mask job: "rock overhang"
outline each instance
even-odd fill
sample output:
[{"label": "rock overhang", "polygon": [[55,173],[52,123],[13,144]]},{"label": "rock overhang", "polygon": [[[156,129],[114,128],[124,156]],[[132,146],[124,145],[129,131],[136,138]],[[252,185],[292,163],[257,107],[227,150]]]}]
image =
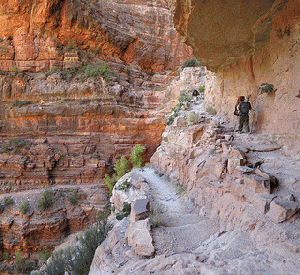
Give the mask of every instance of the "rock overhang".
[{"label": "rock overhang", "polygon": [[262,48],[269,40],[273,15],[282,9],[289,0],[273,0],[259,1],[255,0],[249,1],[238,0],[228,1],[177,0],[174,4],[173,9],[173,20],[176,28],[183,37],[186,43],[193,47],[195,56],[200,60],[201,64],[205,66],[212,71],[216,71],[222,67],[226,67],[237,62],[244,57],[253,55]]}]

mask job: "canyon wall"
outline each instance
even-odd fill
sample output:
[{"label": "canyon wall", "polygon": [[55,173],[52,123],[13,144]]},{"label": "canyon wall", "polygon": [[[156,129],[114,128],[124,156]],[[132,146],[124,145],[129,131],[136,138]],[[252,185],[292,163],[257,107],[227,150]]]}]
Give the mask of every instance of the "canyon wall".
[{"label": "canyon wall", "polygon": [[82,50],[89,50],[100,57],[108,59],[121,60],[128,64],[135,63],[148,72],[174,69],[182,64],[191,54],[191,48],[182,43],[179,35],[175,30],[170,13],[164,1],[159,1],[152,3],[145,1],[126,2],[122,1],[94,1],[84,0],[66,1],[50,0],[36,1],[29,0],[17,1],[0,1],[1,18],[0,29],[0,70],[11,70],[12,67],[17,66],[23,71],[35,72],[48,70],[53,66],[61,68],[66,66],[67,61],[77,61],[76,57],[64,54],[63,47],[72,47],[76,46]]},{"label": "canyon wall", "polygon": [[[300,138],[299,77],[298,61],[299,57],[299,30],[300,2],[293,0],[288,1],[250,1],[246,3],[241,1],[232,1],[228,2],[220,1],[209,2],[197,1],[177,1],[173,8],[175,26],[184,37],[187,44],[192,45],[196,57],[214,73],[209,73],[206,89],[206,96],[207,106],[213,106],[219,114],[226,115],[232,120],[236,120],[233,113],[237,98],[241,95],[247,96],[251,95],[250,100],[254,109],[250,115],[252,130],[256,132],[266,132],[273,135],[274,142],[278,142],[288,151],[293,154],[299,154],[298,142]],[[258,88],[264,83],[275,85],[273,91],[269,93],[261,93]]]},{"label": "canyon wall", "polygon": [[[134,146],[139,143],[145,148],[143,157],[146,162],[155,151],[159,143],[166,124],[166,115],[176,103],[180,90],[175,71],[186,59],[193,57],[191,48],[184,44],[174,27],[168,5],[165,1],[98,1],[78,0],[0,1],[0,189],[0,250],[12,253],[18,250],[29,253],[46,247],[51,249],[70,233],[82,230],[94,221],[99,210],[103,209],[108,198],[103,178],[105,174],[112,172],[112,167],[122,155],[128,156]],[[51,188],[56,204],[43,212],[38,205],[45,186]],[[69,194],[78,194],[78,204],[72,204],[69,200]],[[20,208],[23,202],[28,202],[28,212],[22,214]],[[13,205],[5,205],[9,197],[14,201]]]}]

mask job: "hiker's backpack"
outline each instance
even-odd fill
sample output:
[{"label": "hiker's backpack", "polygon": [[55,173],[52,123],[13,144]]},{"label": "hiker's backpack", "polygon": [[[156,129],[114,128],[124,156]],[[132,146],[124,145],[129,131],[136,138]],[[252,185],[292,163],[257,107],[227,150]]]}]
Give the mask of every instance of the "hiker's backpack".
[{"label": "hiker's backpack", "polygon": [[197,90],[194,90],[193,92],[193,96],[198,96],[198,94],[199,94]]},{"label": "hiker's backpack", "polygon": [[241,101],[239,105],[239,108],[240,114],[248,114],[248,113],[251,108],[251,106],[249,102],[245,102]]}]

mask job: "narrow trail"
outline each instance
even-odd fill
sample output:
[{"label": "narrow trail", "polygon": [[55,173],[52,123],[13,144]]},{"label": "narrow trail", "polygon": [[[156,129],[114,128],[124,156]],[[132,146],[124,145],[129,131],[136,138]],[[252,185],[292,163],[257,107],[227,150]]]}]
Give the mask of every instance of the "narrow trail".
[{"label": "narrow trail", "polygon": [[219,227],[217,222],[201,217],[190,201],[188,199],[186,195],[181,194],[182,189],[180,189],[175,183],[170,181],[167,177],[163,176],[160,177],[153,169],[145,169],[142,175],[149,184],[151,191],[151,205],[154,210],[154,215],[153,220],[163,225],[153,229],[152,234],[157,255],[165,254],[167,256],[184,252],[191,252],[212,235],[218,231]]}]

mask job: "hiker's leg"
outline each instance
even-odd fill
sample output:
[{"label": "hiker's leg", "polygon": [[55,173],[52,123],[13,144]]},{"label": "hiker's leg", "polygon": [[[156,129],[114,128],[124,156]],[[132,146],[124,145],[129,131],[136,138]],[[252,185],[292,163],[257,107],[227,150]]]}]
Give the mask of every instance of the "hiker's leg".
[{"label": "hiker's leg", "polygon": [[248,134],[249,130],[249,115],[245,115],[244,124],[245,122],[245,130]]},{"label": "hiker's leg", "polygon": [[239,126],[238,130],[241,134],[242,131],[243,125],[243,118],[241,114],[239,117]]}]

